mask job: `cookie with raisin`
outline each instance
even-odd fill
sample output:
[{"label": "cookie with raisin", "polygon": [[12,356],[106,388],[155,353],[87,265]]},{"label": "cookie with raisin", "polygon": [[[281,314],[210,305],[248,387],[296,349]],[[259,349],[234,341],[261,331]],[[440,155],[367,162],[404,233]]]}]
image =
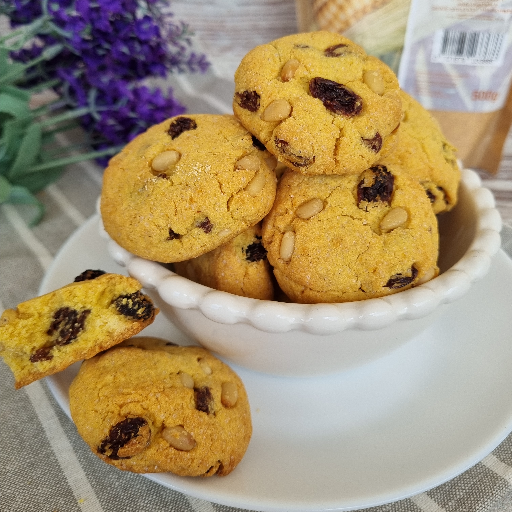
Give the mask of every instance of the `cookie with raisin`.
[{"label": "cookie with raisin", "polygon": [[357,175],[304,175],[286,170],[279,183],[274,207],[264,221],[262,234],[269,261],[274,268],[274,274],[282,290],[294,302],[309,303],[354,301],[384,296],[398,292],[427,281],[438,274],[437,258],[439,245],[437,219],[421,185],[398,168],[376,165]]},{"label": "cookie with raisin", "polygon": [[272,300],[274,295],[272,273],[261,238],[261,225],[259,222],[225,244],[205,254],[190,260],[173,264],[176,273],[203,285],[222,291],[242,296],[265,300]]},{"label": "cookie with raisin", "polygon": [[0,318],[0,354],[14,374],[16,389],[43,377],[59,372],[77,361],[90,357],[138,333],[153,321],[158,312],[150,298],[141,291],[141,284],[136,280],[127,276],[99,271],[86,271],[70,284],[51,292],[19,304],[16,309],[6,309]]},{"label": "cookie with raisin", "polygon": [[357,174],[369,167],[394,146],[396,137],[395,131],[400,122],[402,111],[398,80],[392,70],[380,60],[366,54],[362,48],[343,36],[324,31],[289,35],[256,47],[245,55],[235,73],[234,113],[245,127],[264,143],[267,149],[288,167],[303,174]]},{"label": "cookie with raisin", "polygon": [[165,263],[187,260],[213,250],[261,220],[270,210],[275,196],[276,182],[274,171],[276,160],[253,135],[248,132],[233,115],[198,114],[172,118],[152,127],[126,145],[124,149],[111,160],[104,174],[101,198],[101,213],[105,229],[113,240],[130,252],[144,258]]},{"label": "cookie with raisin", "polygon": [[84,362],[69,389],[71,415],[79,433],[95,455],[105,462],[123,470],[138,473],[170,472],[182,476],[224,476],[234,470],[245,454],[252,434],[251,414],[247,394],[242,381],[232,369],[203,348],[192,346],[180,346],[155,338],[133,338]]},{"label": "cookie with raisin", "polygon": [[398,130],[398,142],[394,148],[379,161],[384,165],[399,165],[409,174],[418,180],[423,187],[432,204],[435,214],[451,210],[457,202],[458,190],[461,177],[461,171],[456,158],[456,149],[446,139],[437,120],[415,99],[405,92],[401,91],[404,114]]}]

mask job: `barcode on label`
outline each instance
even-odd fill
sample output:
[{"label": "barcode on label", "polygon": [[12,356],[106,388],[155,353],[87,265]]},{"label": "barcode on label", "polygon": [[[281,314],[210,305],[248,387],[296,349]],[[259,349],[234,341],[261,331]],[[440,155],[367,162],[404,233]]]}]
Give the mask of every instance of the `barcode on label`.
[{"label": "barcode on label", "polygon": [[435,33],[433,43],[432,58],[432,62],[452,64],[500,66],[502,63],[506,48],[506,33],[500,33],[452,30],[440,30]]}]

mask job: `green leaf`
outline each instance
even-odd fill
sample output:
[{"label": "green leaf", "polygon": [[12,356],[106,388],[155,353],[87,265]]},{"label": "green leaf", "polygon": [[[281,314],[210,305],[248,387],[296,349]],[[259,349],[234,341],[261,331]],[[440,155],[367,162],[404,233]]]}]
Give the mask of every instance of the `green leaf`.
[{"label": "green leaf", "polygon": [[6,202],[10,196],[12,187],[8,180],[2,176],[0,176],[0,204]]},{"label": "green leaf", "polygon": [[41,147],[42,129],[40,123],[33,123],[28,126],[21,141],[16,157],[8,173],[8,177],[12,182],[18,176],[25,174],[35,162],[40,153]]},{"label": "green leaf", "polygon": [[62,174],[65,169],[61,166],[54,166],[53,168],[31,173],[16,177],[15,181],[13,181],[16,185],[21,186],[33,193],[39,192],[41,190],[58,179]]},{"label": "green leaf", "polygon": [[27,188],[10,184],[6,179],[0,176],[0,203],[23,204],[30,205],[35,207],[35,214],[30,223],[31,226],[39,223],[43,216],[45,211],[45,207]]},{"label": "green leaf", "polygon": [[29,115],[30,111],[27,100],[19,98],[11,94],[5,93],[0,91],[0,117],[2,114],[14,117],[21,117]]}]

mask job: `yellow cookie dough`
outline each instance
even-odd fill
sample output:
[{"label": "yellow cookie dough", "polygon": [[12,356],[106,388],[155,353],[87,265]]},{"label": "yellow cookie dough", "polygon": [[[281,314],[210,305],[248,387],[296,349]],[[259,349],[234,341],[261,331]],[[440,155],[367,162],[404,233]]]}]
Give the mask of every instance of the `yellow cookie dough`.
[{"label": "yellow cookie dough", "polygon": [[120,469],[140,473],[169,472],[182,476],[197,476],[228,475],[244,457],[252,433],[252,427],[249,403],[243,383],[234,371],[203,348],[195,347],[181,347],[153,338],[133,338],[120,345],[84,362],[69,389],[71,415],[79,433],[95,455],[107,463]]},{"label": "yellow cookie dough", "polygon": [[266,256],[266,251],[261,241],[261,225],[257,224],[248,229],[229,242],[208,253],[191,260],[174,264],[174,268],[177,273],[194,281],[218,290],[242,296],[265,300],[272,300],[274,295],[272,272]]},{"label": "yellow cookie dough", "polygon": [[123,248],[143,258],[166,263],[194,258],[223,244],[263,218],[271,208],[275,196],[276,180],[273,170],[277,162],[254,137],[231,115],[196,114],[176,117],[152,127],[129,143],[119,154],[112,158],[104,174],[101,198],[101,214],[106,232]]},{"label": "yellow cookie dough", "polygon": [[457,202],[457,196],[461,175],[461,171],[457,162],[455,148],[446,140],[436,119],[417,101],[405,92],[401,91],[402,102],[404,110],[404,115],[398,131],[398,144],[379,161],[384,165],[399,165],[410,175],[417,179],[424,188],[431,201],[435,214],[451,210]]},{"label": "yellow cookie dough", "polygon": [[406,289],[437,276],[438,236],[437,220],[423,188],[413,179],[397,168],[377,165],[366,170],[359,175],[305,176],[292,171],[286,171],[279,182],[275,205],[263,223],[263,242],[268,252],[268,258],[280,287],[292,301],[305,303],[338,302],[352,301],[384,296]]},{"label": "yellow cookie dough", "polygon": [[322,31],[287,36],[254,48],[243,58],[235,74],[234,112],[244,126],[263,142],[269,151],[293,170],[306,174],[342,174],[359,173],[373,164],[395,145],[395,131],[400,122],[402,111],[398,81],[393,71],[377,58],[367,55],[361,47],[339,34]]},{"label": "yellow cookie dough", "polygon": [[7,309],[0,318],[0,354],[13,372],[15,379],[15,387],[19,388],[45,376],[53,374],[84,358],[88,358],[136,334],[153,322],[157,311],[150,298],[141,292],[141,285],[137,280],[123,275],[92,272],[96,276],[91,280],[91,270],[78,277],[77,281],[62,288],[19,304],[16,309]]}]

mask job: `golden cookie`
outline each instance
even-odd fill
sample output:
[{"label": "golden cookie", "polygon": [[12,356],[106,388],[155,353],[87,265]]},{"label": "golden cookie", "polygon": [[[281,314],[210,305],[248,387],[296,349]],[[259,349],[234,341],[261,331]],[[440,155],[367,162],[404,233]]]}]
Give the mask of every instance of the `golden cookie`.
[{"label": "golden cookie", "polygon": [[268,258],[280,287],[292,301],[306,303],[351,301],[383,296],[409,288],[437,275],[438,235],[437,221],[423,188],[415,181],[397,168],[373,166],[359,175],[305,176],[289,170],[281,177],[274,207],[263,223],[263,242],[268,252]]},{"label": "golden cookie", "polygon": [[273,286],[272,271],[268,262],[265,249],[261,241],[261,225],[257,224],[242,233],[229,242],[197,258],[183,262],[175,263],[174,268],[177,273],[194,281],[209,287],[237,295],[266,300],[272,300],[274,295]]},{"label": "golden cookie", "polygon": [[152,127],[129,143],[121,152],[112,159],[105,171],[101,199],[101,212],[106,232],[123,248],[143,258],[166,263],[190,259],[212,250],[261,220],[271,208],[275,195],[276,181],[273,169],[277,162],[254,137],[231,115],[198,114],[176,117]]},{"label": "golden cookie", "polygon": [[195,347],[180,347],[155,338],[133,338],[83,363],[69,390],[71,415],[79,433],[95,455],[104,461],[120,469],[140,473],[171,472],[181,476],[199,476],[226,475],[234,469],[244,456],[252,434],[252,426],[248,399],[243,383],[233,370],[203,348]]},{"label": "golden cookie", "polygon": [[45,376],[53,374],[84,358],[88,358],[136,334],[153,321],[158,311],[147,296],[141,293],[141,284],[131,277],[115,274],[106,274],[101,271],[86,271],[73,283],[54,291],[19,304],[16,309],[6,309],[0,319],[0,354],[11,369],[15,378],[15,387],[19,388]]},{"label": "golden cookie", "polygon": [[395,130],[399,124],[402,112],[398,81],[393,71],[377,58],[367,55],[362,48],[340,34],[321,31],[287,36],[253,49],[243,58],[235,74],[234,112],[244,126],[263,142],[270,152],[292,169],[305,174],[336,174],[359,173],[370,166],[395,144]]},{"label": "golden cookie", "polygon": [[398,130],[398,144],[379,161],[384,165],[399,165],[410,175],[417,179],[423,186],[431,202],[435,213],[451,210],[457,202],[457,196],[461,175],[461,171],[457,162],[455,148],[446,140],[436,119],[417,101],[405,92],[401,91],[404,114],[403,119]]}]

